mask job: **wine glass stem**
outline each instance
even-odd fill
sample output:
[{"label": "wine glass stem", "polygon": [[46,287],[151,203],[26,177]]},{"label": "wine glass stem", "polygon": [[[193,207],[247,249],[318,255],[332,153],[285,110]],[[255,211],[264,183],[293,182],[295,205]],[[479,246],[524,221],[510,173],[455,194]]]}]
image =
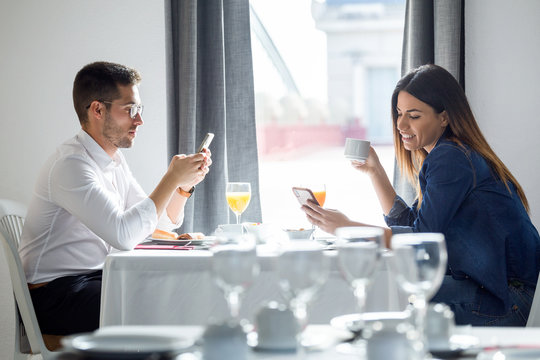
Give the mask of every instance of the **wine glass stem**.
[{"label": "wine glass stem", "polygon": [[241,214],[239,213],[235,213],[237,222],[237,224],[241,224],[240,223]]},{"label": "wine glass stem", "polygon": [[234,291],[230,291],[227,295],[227,301],[229,308],[231,317],[235,319],[239,317],[240,299],[240,297],[238,293]]},{"label": "wine glass stem", "polygon": [[359,283],[354,289],[354,294],[356,298],[359,313],[361,314],[363,313],[365,309],[366,299],[366,285],[362,283]]},{"label": "wine glass stem", "polygon": [[296,337],[297,345],[297,359],[304,359],[306,355],[305,349],[303,345],[303,333],[305,328],[307,324],[307,307],[305,303],[294,299],[291,303],[291,307],[297,322],[298,329]]},{"label": "wine glass stem", "polygon": [[427,310],[427,305],[425,296],[422,294],[416,294],[415,299],[413,304],[415,313],[415,326],[422,341],[425,345],[425,321]]}]

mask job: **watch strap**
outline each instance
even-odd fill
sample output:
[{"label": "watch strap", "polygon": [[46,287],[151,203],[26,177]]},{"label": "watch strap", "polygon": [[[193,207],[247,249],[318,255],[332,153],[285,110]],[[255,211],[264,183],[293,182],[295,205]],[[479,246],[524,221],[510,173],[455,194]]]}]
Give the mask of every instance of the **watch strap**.
[{"label": "watch strap", "polygon": [[177,188],[177,192],[182,196],[187,198],[191,197],[195,189],[195,186],[194,186],[188,191],[183,190],[181,187],[179,187]]}]

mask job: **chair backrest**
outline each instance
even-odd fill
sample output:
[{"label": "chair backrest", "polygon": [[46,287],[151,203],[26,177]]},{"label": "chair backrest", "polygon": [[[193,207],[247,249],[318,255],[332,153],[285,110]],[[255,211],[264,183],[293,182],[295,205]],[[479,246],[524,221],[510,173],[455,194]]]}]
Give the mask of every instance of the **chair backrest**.
[{"label": "chair backrest", "polygon": [[531,308],[526,326],[529,327],[540,327],[540,276],[539,276]]},{"label": "chair backrest", "polygon": [[[43,340],[31,298],[26,279],[18,251],[18,244],[20,236],[20,229],[17,234],[18,220],[10,223],[10,227],[4,226],[4,221],[0,226],[0,243],[3,248],[10,274],[16,307],[18,311],[16,318],[16,334],[15,351],[22,351],[17,348],[21,334],[20,322],[22,321],[30,347],[31,353],[36,354],[41,353],[44,360],[51,358],[52,354],[46,347]],[[1,206],[0,221],[11,215],[15,215],[22,218],[23,223],[26,212],[25,207],[20,204],[14,207],[14,214],[9,214],[5,209],[9,209],[6,204],[10,205],[17,204],[14,202],[3,200],[0,201]],[[16,232],[12,236],[12,231]]]},{"label": "chair backrest", "polygon": [[17,244],[19,243],[26,214],[26,207],[22,204],[18,202],[12,200],[4,199],[0,199],[0,226],[12,237],[10,238],[15,240]]}]

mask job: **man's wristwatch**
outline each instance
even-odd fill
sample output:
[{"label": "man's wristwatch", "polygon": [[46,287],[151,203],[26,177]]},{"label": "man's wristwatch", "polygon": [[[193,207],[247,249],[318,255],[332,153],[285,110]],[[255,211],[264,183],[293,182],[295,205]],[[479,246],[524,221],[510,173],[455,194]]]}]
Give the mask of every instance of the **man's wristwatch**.
[{"label": "man's wristwatch", "polygon": [[181,196],[188,198],[191,197],[195,190],[195,186],[194,186],[188,191],[183,190],[180,186],[179,188],[178,186],[177,191]]}]

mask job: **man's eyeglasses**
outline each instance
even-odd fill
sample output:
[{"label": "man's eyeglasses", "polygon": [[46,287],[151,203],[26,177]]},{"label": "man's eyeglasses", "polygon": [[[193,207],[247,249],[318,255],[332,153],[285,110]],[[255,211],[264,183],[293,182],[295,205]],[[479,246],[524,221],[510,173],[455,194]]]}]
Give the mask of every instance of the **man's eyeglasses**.
[{"label": "man's eyeglasses", "polygon": [[[135,119],[137,115],[138,114],[140,114],[142,116],[144,108],[143,104],[139,105],[134,104],[130,106],[130,117],[133,119]],[[97,100],[97,101],[108,104],[113,104],[113,102],[101,100]],[[90,106],[89,104],[86,108],[88,109]]]}]

